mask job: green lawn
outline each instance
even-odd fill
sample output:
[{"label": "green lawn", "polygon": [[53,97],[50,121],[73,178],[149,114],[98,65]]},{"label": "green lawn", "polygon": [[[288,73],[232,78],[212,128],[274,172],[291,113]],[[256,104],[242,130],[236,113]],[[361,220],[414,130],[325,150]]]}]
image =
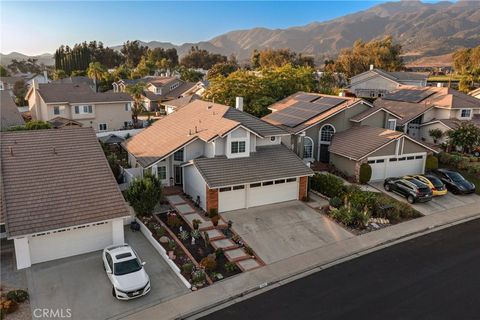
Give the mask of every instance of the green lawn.
[{"label": "green lawn", "polygon": [[461,174],[468,180],[475,184],[476,188],[476,194],[480,195],[480,177],[477,175],[469,174],[468,172],[451,167],[444,165],[440,164],[439,167],[449,169],[457,171]]}]

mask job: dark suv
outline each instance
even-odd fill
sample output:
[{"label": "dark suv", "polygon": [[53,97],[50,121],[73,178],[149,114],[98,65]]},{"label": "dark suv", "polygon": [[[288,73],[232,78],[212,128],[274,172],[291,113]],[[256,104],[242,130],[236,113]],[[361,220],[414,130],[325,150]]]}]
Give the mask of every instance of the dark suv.
[{"label": "dark suv", "polygon": [[432,200],[432,191],[428,186],[416,179],[406,180],[402,178],[387,178],[384,183],[384,187],[386,191],[393,192],[397,193],[407,198],[407,200],[410,204],[417,202],[426,202]]}]

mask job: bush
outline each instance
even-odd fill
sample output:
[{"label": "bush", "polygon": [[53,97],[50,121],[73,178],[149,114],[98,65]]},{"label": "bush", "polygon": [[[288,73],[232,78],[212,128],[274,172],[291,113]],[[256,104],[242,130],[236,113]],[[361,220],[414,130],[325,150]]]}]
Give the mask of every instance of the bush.
[{"label": "bush", "polygon": [[343,184],[343,180],[339,178],[334,175],[326,173],[328,174],[315,174],[312,178],[312,182],[311,186],[313,190],[317,191],[324,195],[328,197],[340,196],[344,193],[342,192]]},{"label": "bush", "polygon": [[209,217],[212,218],[213,218],[213,217],[218,215],[218,209],[216,208],[211,208],[209,211]]},{"label": "bush", "polygon": [[332,197],[329,202],[329,204],[331,207],[338,208],[342,205],[342,200],[338,197]]},{"label": "bush", "polygon": [[351,221],[351,225],[356,227],[362,229],[366,226],[370,217],[370,215],[367,211],[363,210],[359,210],[353,207],[350,211]]},{"label": "bush", "polygon": [[187,241],[189,238],[189,233],[185,230],[183,230],[179,233],[178,238],[179,238],[183,241]]},{"label": "bush", "polygon": [[248,246],[245,246],[244,249],[247,254],[251,256],[254,256],[254,252],[252,248]]},{"label": "bush", "polygon": [[367,163],[362,163],[360,167],[359,180],[359,181],[361,184],[365,184],[370,181],[372,175],[372,171],[371,166]]},{"label": "bush", "polygon": [[461,157],[459,162],[456,165],[457,168],[461,170],[465,170],[470,166],[470,162],[468,157]]},{"label": "bush", "polygon": [[401,218],[405,219],[409,219],[414,217],[415,216],[415,212],[414,210],[409,204],[401,202],[398,202],[397,205],[397,209],[399,213]]},{"label": "bush", "polygon": [[29,298],[29,296],[28,292],[24,290],[19,289],[17,290],[13,290],[8,292],[6,296],[8,300],[13,300],[18,303],[21,303],[25,301]]},{"label": "bush", "polygon": [[178,227],[181,225],[181,221],[176,214],[170,214],[172,215],[168,215],[167,219],[167,223],[171,228]]},{"label": "bush", "polygon": [[189,274],[193,271],[193,267],[194,267],[193,263],[189,262],[190,263],[186,263],[182,265],[182,269],[184,273]]},{"label": "bush", "polygon": [[8,299],[10,300],[5,300],[1,302],[0,307],[1,310],[8,314],[15,312],[18,308],[18,303],[14,300],[12,300]]},{"label": "bush", "polygon": [[205,281],[206,277],[205,273],[201,270],[198,270],[193,273],[192,278],[193,283],[196,284],[203,283]]},{"label": "bush", "polygon": [[224,257],[224,250],[222,248],[218,248],[215,251],[216,260],[217,259]]},{"label": "bush", "polygon": [[218,226],[218,223],[220,219],[220,216],[218,215],[216,215],[212,217],[211,219],[213,226],[216,226],[214,227]]},{"label": "bush", "polygon": [[438,169],[438,158],[432,155],[428,155],[426,159],[425,168],[425,170],[431,170]]},{"label": "bush", "polygon": [[160,228],[156,230],[156,233],[159,238],[165,235],[165,229],[162,227],[160,227]]},{"label": "bush", "polygon": [[452,157],[449,153],[443,152],[441,152],[438,156],[439,162],[442,164],[450,164],[451,158]]},{"label": "bush", "polygon": [[352,187],[353,190],[347,193],[346,200],[347,198],[347,202],[351,204],[351,206],[358,210],[364,210],[364,208],[366,208],[370,210],[376,207],[377,204],[376,199],[377,195],[371,192],[362,191],[358,189],[353,189]]},{"label": "bush", "polygon": [[238,268],[236,264],[232,262],[229,262],[225,263],[225,268],[227,272],[235,272]]},{"label": "bush", "polygon": [[217,263],[213,257],[207,256],[201,260],[200,264],[205,270],[210,271],[214,271],[217,267]]},{"label": "bush", "polygon": [[134,209],[137,214],[142,215],[151,214],[156,206],[159,202],[162,196],[162,190],[161,181],[157,178],[149,174],[146,174],[143,179],[134,180],[126,192],[126,199]]},{"label": "bush", "polygon": [[198,219],[194,219],[192,222],[193,228],[194,230],[198,230],[200,225],[202,222],[202,221]]}]

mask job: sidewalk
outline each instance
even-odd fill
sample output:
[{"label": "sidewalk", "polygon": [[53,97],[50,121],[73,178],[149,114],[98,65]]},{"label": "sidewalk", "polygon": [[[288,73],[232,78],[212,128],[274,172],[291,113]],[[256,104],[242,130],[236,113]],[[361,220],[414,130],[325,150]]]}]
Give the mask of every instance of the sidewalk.
[{"label": "sidewalk", "polygon": [[306,275],[301,273],[310,273],[322,270],[336,264],[379,249],[390,244],[433,231],[447,225],[480,217],[480,208],[477,203],[454,209],[412,220],[362,235],[344,240],[282,260],[252,271],[240,274],[225,281],[221,281],[198,292],[193,292],[129,315],[125,315],[125,319],[180,319],[188,317],[251,293],[262,290],[267,290],[280,282],[287,282]]}]

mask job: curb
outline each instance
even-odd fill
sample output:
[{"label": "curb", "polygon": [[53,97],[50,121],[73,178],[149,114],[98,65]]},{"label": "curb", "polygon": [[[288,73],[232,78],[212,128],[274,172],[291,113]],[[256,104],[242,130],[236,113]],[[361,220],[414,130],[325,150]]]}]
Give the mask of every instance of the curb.
[{"label": "curb", "polygon": [[385,241],[369,248],[362,249],[331,261],[310,267],[294,274],[287,275],[277,280],[261,284],[237,294],[230,296],[222,300],[174,318],[176,320],[180,320],[204,316],[213,312],[215,308],[218,310],[222,309],[236,299],[244,300],[248,296],[252,297],[280,286],[307,276],[319,271],[321,271],[339,264],[388,247],[418,237],[450,227],[480,218],[480,213],[476,214],[476,215],[451,221],[444,224],[430,226],[427,228],[406,234],[397,238]]}]

